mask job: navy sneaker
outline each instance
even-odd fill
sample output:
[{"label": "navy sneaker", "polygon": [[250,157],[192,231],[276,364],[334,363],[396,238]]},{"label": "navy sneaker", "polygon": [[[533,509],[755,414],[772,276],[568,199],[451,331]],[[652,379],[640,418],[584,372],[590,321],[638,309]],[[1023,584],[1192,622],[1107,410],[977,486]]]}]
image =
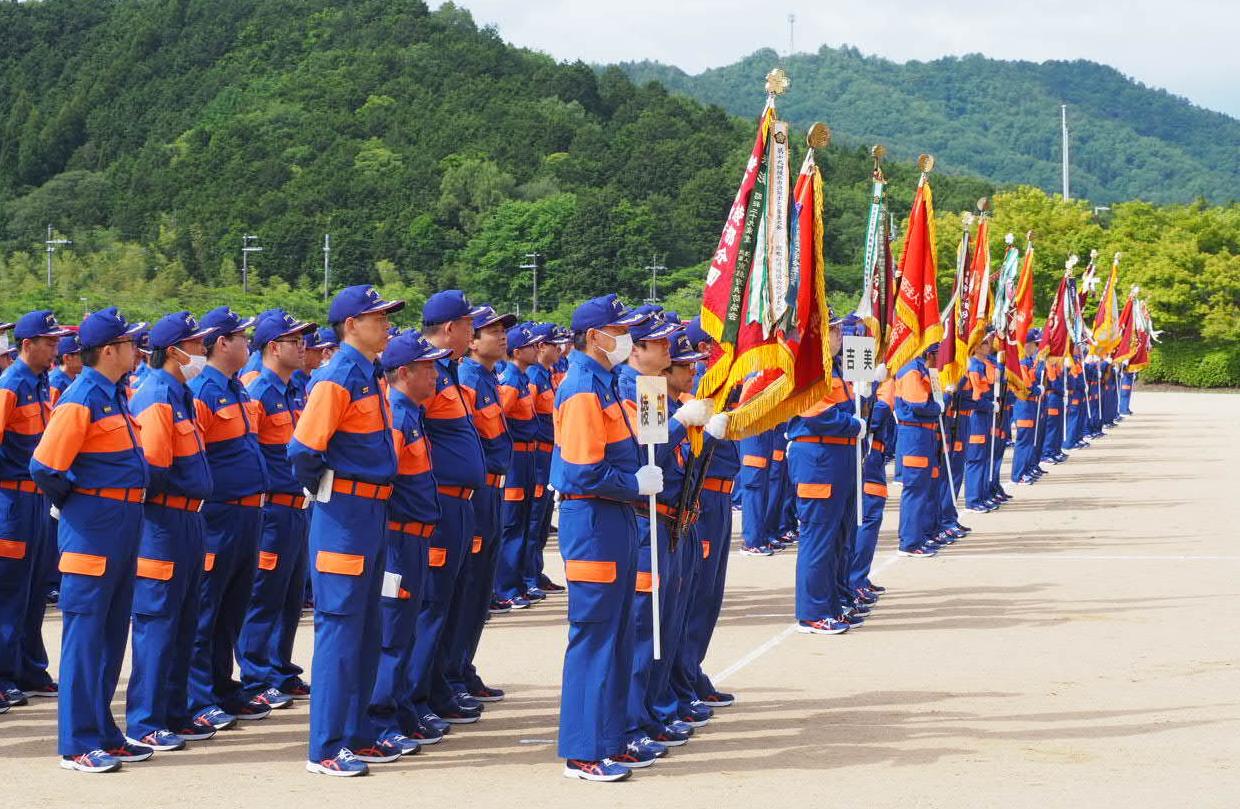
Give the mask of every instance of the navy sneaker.
[{"label": "navy sneaker", "polygon": [[15,686],[4,688],[3,694],[9,703],[11,707],[18,707],[28,704],[28,699],[23,691]]},{"label": "navy sneaker", "polygon": [[798,633],[807,634],[836,635],[844,633],[850,628],[847,623],[841,622],[828,618],[824,618],[813,621],[799,621],[797,629]]},{"label": "navy sneaker", "polygon": [[901,548],[898,552],[899,556],[910,557],[932,557],[937,555],[937,550],[932,547],[927,547],[928,543],[915,548],[907,550]]},{"label": "navy sneaker", "polygon": [[396,731],[388,731],[376,743],[377,748],[385,750],[395,749],[402,756],[413,755],[419,752],[421,746],[418,741]]},{"label": "navy sneaker", "polygon": [[252,698],[252,702],[260,702],[266,705],[272,709],[283,709],[292,706],[295,698],[275,688],[269,688]]},{"label": "navy sneaker", "polygon": [[855,609],[851,608],[845,610],[836,620],[847,624],[853,628],[858,627],[863,624],[865,620],[865,616],[857,613]]},{"label": "navy sneaker", "polygon": [[741,554],[749,556],[771,556],[774,554],[774,550],[764,544],[756,547],[752,547],[746,546],[741,548]]},{"label": "navy sneaker", "polygon": [[442,735],[448,734],[451,728],[451,724],[442,719],[439,715],[433,712],[428,712],[421,717],[421,723],[429,729]]},{"label": "navy sneaker", "polygon": [[656,758],[666,757],[668,751],[668,747],[662,743],[656,742],[649,736],[645,736],[635,741],[637,745],[654,754]]},{"label": "navy sneaker", "polygon": [[488,608],[488,612],[493,615],[504,614],[511,612],[513,608],[513,604],[510,600],[502,598],[498,596],[494,596],[491,600]]},{"label": "navy sneaker", "polygon": [[60,593],[58,589],[50,589],[46,595],[46,603],[50,606],[54,606],[58,604]]},{"label": "navy sneaker", "polygon": [[[652,740],[662,745],[666,748],[681,746],[687,744],[692,734],[678,731],[669,726],[665,726],[651,735]],[[691,731],[693,728],[686,728]]]},{"label": "navy sneaker", "polygon": [[778,540],[770,540],[767,545],[773,552],[778,553],[783,552],[788,546]]},{"label": "navy sneaker", "polygon": [[422,746],[427,746],[440,743],[444,737],[444,733],[428,725],[420,720],[415,720],[415,725],[407,729],[404,735],[416,741]]},{"label": "navy sneaker", "polygon": [[994,509],[988,506],[984,502],[973,505],[967,506],[967,509],[972,512],[979,513],[988,513]]},{"label": "navy sneaker", "polygon": [[151,747],[141,744],[133,743],[127,740],[123,745],[103,751],[108,755],[124,763],[141,762],[152,758],[154,751]]},{"label": "navy sneaker", "polygon": [[691,711],[685,711],[677,720],[675,720],[694,728],[706,726],[710,720],[709,717],[698,715]]},{"label": "navy sneaker", "polygon": [[368,746],[353,751],[353,755],[359,760],[365,763],[390,763],[399,759],[403,754],[400,747],[390,739],[383,738]]},{"label": "navy sneaker", "polygon": [[461,708],[455,708],[440,713],[439,716],[443,721],[451,725],[460,724],[472,724],[479,721],[481,714],[479,711],[472,711]]},{"label": "navy sneaker", "polygon": [[180,750],[186,748],[186,740],[182,737],[167,729],[161,729],[145,735],[139,740],[126,737],[127,746],[148,746],[152,751],[164,752]]},{"label": "navy sneaker", "polygon": [[854,603],[854,605],[847,608],[848,610],[864,617],[871,615],[871,610],[869,606],[862,604],[858,604]]},{"label": "navy sneaker", "polygon": [[709,719],[713,717],[714,711],[707,706],[699,702],[695,701],[687,709],[690,714],[699,719]]},{"label": "navy sneaker", "polygon": [[729,693],[715,691],[702,697],[701,702],[711,708],[726,707],[732,706],[735,701],[735,696]]},{"label": "navy sneaker", "polygon": [[203,723],[208,724],[217,730],[224,730],[230,728],[236,724],[238,718],[228,713],[218,706],[213,705],[205,708],[193,717],[194,724],[199,724]]},{"label": "navy sneaker", "polygon": [[971,533],[973,529],[958,522],[956,522],[953,527],[959,531],[963,531],[966,536]]},{"label": "navy sneaker", "polygon": [[10,710],[11,706],[6,696],[0,693],[0,714],[5,714]]},{"label": "navy sneaker", "polygon": [[565,777],[591,781],[606,782],[621,781],[631,776],[630,769],[615,762],[610,759],[592,761],[573,759],[566,759],[564,773]]},{"label": "navy sneaker", "polygon": [[551,580],[544,575],[539,577],[538,588],[548,593],[566,592],[566,587]]},{"label": "navy sneaker", "polygon": [[[876,584],[872,582],[867,582],[866,589],[876,594],[881,594],[886,592],[887,588]],[[956,526],[967,532],[969,529],[958,525]]]},{"label": "navy sneaker", "polygon": [[217,731],[212,725],[204,721],[194,720],[178,725],[174,723],[175,733],[183,739],[187,741],[200,741],[207,740],[216,735]]},{"label": "navy sneaker", "polygon": [[635,769],[644,768],[652,765],[657,757],[654,752],[644,747],[638,742],[630,742],[620,753],[610,758],[613,762],[629,769]]},{"label": "navy sneaker", "polygon": [[311,692],[311,687],[299,678],[295,678],[291,681],[286,683],[280,688],[280,692],[290,697],[294,700],[309,700]]},{"label": "navy sneaker", "polygon": [[59,762],[59,766],[65,769],[89,773],[102,773],[115,771],[120,769],[122,762],[118,759],[106,753],[102,750],[95,750],[76,756],[62,756]]},{"label": "navy sneaker", "polygon": [[454,696],[457,706],[467,711],[474,711],[481,713],[485,710],[481,702],[473,698],[468,691],[461,690],[456,692]]},{"label": "navy sneaker", "polygon": [[509,600],[512,609],[515,610],[527,609],[531,606],[531,602],[521,596],[515,596]]},{"label": "navy sneaker", "polygon": [[877,596],[863,587],[854,589],[854,603],[861,604],[868,606],[876,604],[878,600]]},{"label": "navy sneaker", "polygon": [[527,590],[523,595],[526,600],[532,602],[530,603],[546,600],[547,595],[543,590],[537,587],[535,587]]},{"label": "navy sneaker", "polygon": [[480,687],[469,691],[469,696],[479,703],[494,703],[502,701],[505,696],[504,690],[483,685]]},{"label": "navy sneaker", "polygon": [[341,777],[361,776],[367,774],[369,769],[366,763],[362,761],[349,750],[343,747],[334,758],[317,761],[306,761],[306,771],[313,773]]},{"label": "navy sneaker", "polygon": [[264,701],[259,697],[255,697],[243,703],[240,703],[235,706],[230,706],[231,712],[238,720],[253,721],[266,719],[272,713],[272,708]]},{"label": "navy sneaker", "polygon": [[28,698],[57,698],[59,694],[58,684],[54,682],[49,682],[42,685],[23,689],[24,695]]}]

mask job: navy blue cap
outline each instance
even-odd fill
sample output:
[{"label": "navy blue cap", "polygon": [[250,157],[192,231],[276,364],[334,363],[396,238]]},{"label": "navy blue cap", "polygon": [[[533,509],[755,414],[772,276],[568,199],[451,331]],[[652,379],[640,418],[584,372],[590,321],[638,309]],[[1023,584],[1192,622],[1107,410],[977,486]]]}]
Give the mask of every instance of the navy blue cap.
[{"label": "navy blue cap", "polygon": [[[543,323],[534,323],[529,327],[532,333],[543,342],[556,342],[560,335],[558,328],[555,324],[548,322]],[[511,338],[509,344],[511,345]]]},{"label": "navy blue cap", "polygon": [[310,322],[300,321],[293,317],[282,309],[273,309],[259,314],[251,340],[251,347],[255,350],[261,350],[268,342],[285,337],[303,334],[317,329],[317,324]]},{"label": "navy blue cap", "polygon": [[2,322],[0,325],[0,333],[6,331],[11,330],[15,328],[16,324],[15,322]]},{"label": "navy blue cap", "polygon": [[703,352],[696,351],[685,332],[681,332],[673,338],[671,345],[670,358],[673,363],[687,363],[700,361],[706,359],[708,355]]},{"label": "navy blue cap", "polygon": [[712,342],[712,338],[705,332],[701,325],[700,316],[688,322],[685,327],[685,333],[691,344],[696,346],[703,342]]},{"label": "navy blue cap", "polygon": [[661,309],[656,312],[652,312],[647,320],[635,326],[629,331],[634,342],[638,342],[646,340],[654,340],[670,338],[682,328],[680,324],[668,321]]},{"label": "navy blue cap", "polygon": [[516,316],[512,314],[499,314],[491,305],[481,305],[471,312],[473,330],[479,330],[496,323],[501,323],[505,330],[513,328],[516,323]]},{"label": "navy blue cap", "polygon": [[1040,342],[1042,335],[1042,330],[1038,327],[1031,327],[1027,332],[1025,340],[1026,343],[1033,342]]},{"label": "navy blue cap", "polygon": [[235,334],[243,331],[254,325],[255,318],[242,318],[227,306],[222,306],[211,310],[202,317],[200,324],[200,328],[211,328],[212,332],[206,336],[207,343],[212,344],[221,337]]},{"label": "navy blue cap", "polygon": [[320,349],[335,348],[339,348],[339,342],[332,327],[321,327],[316,332],[307,334],[307,347]]},{"label": "navy blue cap", "polygon": [[939,350],[941,343],[936,341],[927,346],[923,353],[937,352]]},{"label": "navy blue cap", "polygon": [[96,348],[125,337],[133,337],[145,328],[146,324],[142,322],[131,324],[120,315],[115,305],[90,314],[83,320],[79,330],[79,341],[84,349]]},{"label": "navy blue cap", "polygon": [[204,338],[208,336],[214,330],[210,327],[203,328],[194,316],[187,310],[165,315],[152,326],[149,333],[150,344],[153,349],[165,349],[186,340]]},{"label": "navy blue cap", "polygon": [[347,287],[335,295],[329,308],[328,321],[333,324],[344,322],[348,318],[374,313],[400,311],[405,305],[404,300],[386,301],[382,299],[372,285],[365,284]]},{"label": "navy blue cap", "polygon": [[385,371],[390,371],[413,362],[435,360],[447,357],[451,354],[451,350],[437,348],[430,343],[416,330],[410,329],[400,333],[391,339],[380,357],[380,364]]},{"label": "navy blue cap", "polygon": [[510,353],[525,347],[542,343],[545,339],[544,335],[537,332],[527,324],[521,324],[507,330],[507,348]]},{"label": "navy blue cap", "polygon": [[566,327],[555,326],[555,334],[551,341],[552,342],[558,344],[570,344],[574,341],[572,331]]},{"label": "navy blue cap", "polygon": [[836,321],[841,328],[842,334],[846,336],[869,336],[869,332],[864,320],[853,312]]},{"label": "navy blue cap", "polygon": [[51,310],[35,310],[24,315],[15,323],[14,336],[18,341],[40,337],[63,337],[71,332],[60,324]]},{"label": "navy blue cap", "polygon": [[572,316],[571,327],[576,333],[608,326],[632,326],[645,321],[652,316],[648,313],[643,313],[627,309],[614,292],[609,294],[591,299],[577,307]]},{"label": "navy blue cap", "polygon": [[61,338],[58,343],[56,355],[59,358],[70,354],[81,353],[82,347],[76,333],[72,332]]},{"label": "navy blue cap", "polygon": [[423,326],[447,323],[465,317],[473,317],[477,312],[461,290],[446,290],[432,294],[424,305],[422,313]]}]

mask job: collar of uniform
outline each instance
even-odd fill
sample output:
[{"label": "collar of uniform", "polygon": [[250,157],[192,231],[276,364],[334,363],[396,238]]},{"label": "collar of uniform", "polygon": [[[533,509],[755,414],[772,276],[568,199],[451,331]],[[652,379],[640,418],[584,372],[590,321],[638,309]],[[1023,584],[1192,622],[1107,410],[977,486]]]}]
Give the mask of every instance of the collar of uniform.
[{"label": "collar of uniform", "polygon": [[471,357],[467,356],[460,360],[460,365],[473,367],[476,366],[481,374],[488,374],[498,379],[498,376],[495,372],[494,367],[488,369],[481,363]]},{"label": "collar of uniform", "polygon": [[610,387],[614,378],[614,372],[604,367],[584,351],[575,351],[568,356],[570,365],[575,364],[594,377],[605,387]]},{"label": "collar of uniform", "polygon": [[285,394],[288,386],[275,371],[263,365],[259,373],[259,378],[263,379],[281,395]]},{"label": "collar of uniform", "polygon": [[82,380],[84,384],[92,385],[99,388],[112,396],[116,394],[119,385],[124,382],[123,378],[120,382],[114,382],[92,367],[84,366],[77,380]]},{"label": "collar of uniform", "polygon": [[346,343],[342,343],[336,353],[342,356],[342,361],[346,361],[354,365],[365,374],[368,378],[372,378],[376,374],[377,366],[374,360],[366,358],[361,352],[354,347]]},{"label": "collar of uniform", "polygon": [[626,362],[614,367],[612,373],[618,377],[628,377],[635,380],[639,375],[638,371]]},{"label": "collar of uniform", "polygon": [[188,385],[161,368],[162,369],[153,369],[149,374],[155,378],[170,389],[177,392],[184,392],[188,393]]},{"label": "collar of uniform", "polygon": [[46,378],[46,374],[40,375],[36,375],[31,367],[19,357],[13,361],[10,367],[13,374],[18,376],[37,385],[41,378]]},{"label": "collar of uniform", "polygon": [[389,386],[389,400],[394,411],[398,406],[411,409],[417,407],[417,403],[393,386]]},{"label": "collar of uniform", "polygon": [[222,388],[228,388],[233,378],[227,376],[213,365],[207,364],[202,371],[199,377],[205,382],[210,382],[215,384]]}]

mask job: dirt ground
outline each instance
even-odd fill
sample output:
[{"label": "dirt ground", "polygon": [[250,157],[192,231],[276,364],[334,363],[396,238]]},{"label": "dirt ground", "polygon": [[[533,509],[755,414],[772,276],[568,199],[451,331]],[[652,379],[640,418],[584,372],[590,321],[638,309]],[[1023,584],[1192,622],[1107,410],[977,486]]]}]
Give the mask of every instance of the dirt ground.
[{"label": "dirt ground", "polygon": [[[445,743],[396,764],[375,766],[367,779],[330,779],[305,773],[306,703],[115,774],[92,776],[59,770],[54,757],[55,704],[44,699],[0,717],[0,807],[236,806],[301,807],[486,806],[576,806],[598,798],[616,806],[732,805],[760,800],[771,806],[1029,807],[1068,806],[1232,807],[1240,804],[1240,401],[1235,396],[1137,392],[1135,415],[1033,487],[1014,487],[1017,499],[995,514],[967,516],[975,534],[933,560],[894,556],[894,511],[889,510],[874,578],[890,589],[865,627],[834,638],[792,632],[794,550],[772,558],[731,557],[726,607],[706,669],[739,698],[686,746],[621,785],[591,784],[563,779],[554,752],[560,666],[566,636],[562,596],[527,612],[497,618],[485,634],[478,668],[510,696],[474,726],[456,729]],[[300,660],[308,663],[312,638],[307,623],[299,637]],[[59,644],[59,615],[53,612],[45,629],[51,646]]]}]

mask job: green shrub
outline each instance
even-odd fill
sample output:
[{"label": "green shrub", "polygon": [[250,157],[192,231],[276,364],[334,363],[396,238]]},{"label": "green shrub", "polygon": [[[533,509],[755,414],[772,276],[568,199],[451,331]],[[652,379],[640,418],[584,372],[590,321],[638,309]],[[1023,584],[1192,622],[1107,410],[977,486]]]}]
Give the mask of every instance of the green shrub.
[{"label": "green shrub", "polygon": [[1179,343],[1168,342],[1155,347],[1151,354],[1151,363],[1140,375],[1145,381],[1170,383],[1202,388],[1215,387],[1240,387],[1240,344],[1211,344],[1187,341]]}]

